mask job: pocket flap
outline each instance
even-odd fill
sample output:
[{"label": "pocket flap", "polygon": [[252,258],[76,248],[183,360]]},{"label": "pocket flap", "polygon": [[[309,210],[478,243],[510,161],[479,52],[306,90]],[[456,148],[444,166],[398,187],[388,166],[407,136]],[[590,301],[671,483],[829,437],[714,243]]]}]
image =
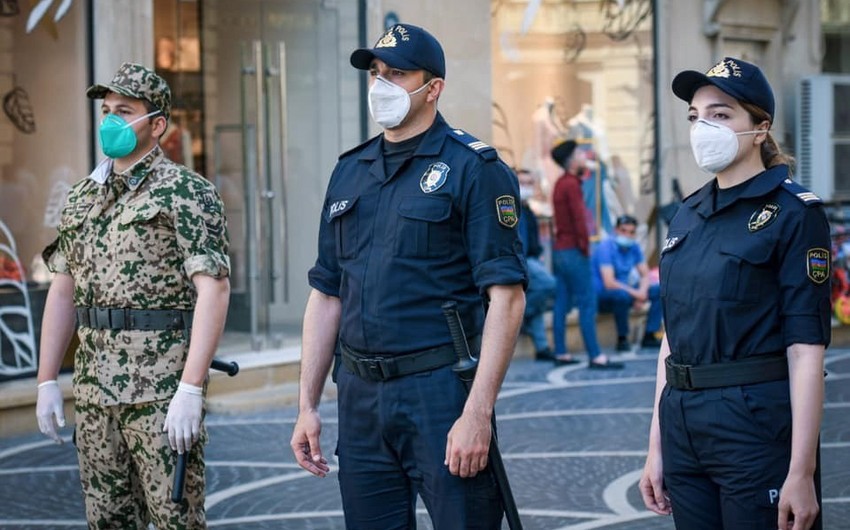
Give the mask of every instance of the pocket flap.
[{"label": "pocket flap", "polygon": [[401,216],[411,219],[429,222],[439,222],[444,221],[450,217],[451,211],[451,200],[435,197],[406,197],[400,202],[398,210]]},{"label": "pocket flap", "polygon": [[348,213],[353,210],[359,197],[348,197],[346,198],[341,198],[329,199],[327,203],[328,204],[326,217],[329,222],[336,218]]},{"label": "pocket flap", "polygon": [[774,245],[771,241],[760,238],[746,238],[742,239],[732,239],[721,242],[719,249],[720,253],[737,257],[740,259],[749,263],[759,265],[769,261],[773,252]]},{"label": "pocket flap", "polygon": [[121,215],[119,219],[120,224],[124,225],[138,223],[145,223],[155,218],[159,214],[161,210],[159,206],[148,204],[144,204],[133,208],[126,209]]}]

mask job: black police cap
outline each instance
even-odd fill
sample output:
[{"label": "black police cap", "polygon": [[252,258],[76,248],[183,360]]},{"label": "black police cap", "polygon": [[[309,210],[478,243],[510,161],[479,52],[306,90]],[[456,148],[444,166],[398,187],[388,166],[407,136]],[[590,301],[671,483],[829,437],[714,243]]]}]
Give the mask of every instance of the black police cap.
[{"label": "black police cap", "polygon": [[672,89],[675,95],[686,102],[690,103],[695,92],[700,88],[707,85],[713,85],[737,100],[753,104],[767,112],[773,121],[775,108],[775,103],[773,91],[767,79],[761,70],[756,65],[734,58],[726,57],[705,73],[690,70],[681,72],[675,77],[672,83]]},{"label": "black police cap", "polygon": [[445,78],[445,59],[443,50],[437,39],[423,28],[409,24],[396,24],[388,30],[376,43],[373,48],[364,48],[355,50],[351,55],[350,60],[351,65],[362,70],[368,70],[374,58],[379,59],[391,67],[406,70],[425,70],[440,78]]},{"label": "black police cap", "polygon": [[574,151],[577,145],[576,140],[566,140],[555,145],[551,151],[551,156],[558,165],[565,169],[567,168],[568,162]]}]

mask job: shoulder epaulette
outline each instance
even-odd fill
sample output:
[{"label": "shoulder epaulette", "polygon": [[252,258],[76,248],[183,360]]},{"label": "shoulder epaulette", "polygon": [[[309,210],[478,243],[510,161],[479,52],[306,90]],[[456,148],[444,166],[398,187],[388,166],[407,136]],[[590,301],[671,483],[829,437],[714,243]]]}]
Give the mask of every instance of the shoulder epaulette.
[{"label": "shoulder epaulette", "polygon": [[369,145],[373,142],[380,138],[380,135],[378,135],[369,139],[362,143],[344,152],[339,155],[338,160],[343,158],[359,151],[363,149]]},{"label": "shoulder epaulette", "polygon": [[450,137],[473,151],[486,160],[495,160],[499,157],[496,149],[491,146],[460,129],[450,129],[448,135]]},{"label": "shoulder epaulette", "polygon": [[808,189],[788,178],[786,178],[781,185],[784,189],[794,195],[807,206],[822,204],[822,199]]}]

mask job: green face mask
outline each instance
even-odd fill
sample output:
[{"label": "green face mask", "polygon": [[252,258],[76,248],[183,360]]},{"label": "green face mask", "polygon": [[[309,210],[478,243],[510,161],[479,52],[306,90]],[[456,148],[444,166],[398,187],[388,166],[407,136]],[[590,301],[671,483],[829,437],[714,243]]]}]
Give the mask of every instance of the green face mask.
[{"label": "green face mask", "polygon": [[103,154],[110,158],[121,158],[128,155],[136,148],[137,142],[136,132],[132,129],[132,125],[144,119],[162,112],[157,110],[138,118],[128,123],[120,117],[114,114],[107,115],[102,121],[100,125],[99,132]]}]

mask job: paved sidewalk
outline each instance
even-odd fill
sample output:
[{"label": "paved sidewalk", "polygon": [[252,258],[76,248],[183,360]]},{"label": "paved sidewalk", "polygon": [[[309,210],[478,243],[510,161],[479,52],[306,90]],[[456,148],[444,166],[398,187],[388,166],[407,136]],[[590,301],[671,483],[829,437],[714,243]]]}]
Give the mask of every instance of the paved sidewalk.
[{"label": "paved sidewalk", "polygon": [[[673,529],[672,520],[644,511],[636,486],[644,459],[654,385],[655,355],[644,352],[624,357],[627,369],[614,372],[590,371],[579,365],[555,368],[550,364],[520,358],[513,362],[497,406],[501,447],[526,530]],[[344,529],[336,473],[322,480],[298,470],[287,446],[296,410],[285,406],[268,413],[249,415],[211,415],[207,423],[212,440],[207,449],[208,517],[210,528],[233,530],[288,529]],[[37,435],[0,439],[0,528],[7,530],[86,528],[74,448],[69,444],[57,446]],[[850,350],[828,351],[827,401],[823,420],[822,443],[825,529],[850,529],[850,364]],[[337,439],[335,404],[323,404],[323,448],[329,453]],[[432,528],[424,511],[420,509],[419,528]]]}]

